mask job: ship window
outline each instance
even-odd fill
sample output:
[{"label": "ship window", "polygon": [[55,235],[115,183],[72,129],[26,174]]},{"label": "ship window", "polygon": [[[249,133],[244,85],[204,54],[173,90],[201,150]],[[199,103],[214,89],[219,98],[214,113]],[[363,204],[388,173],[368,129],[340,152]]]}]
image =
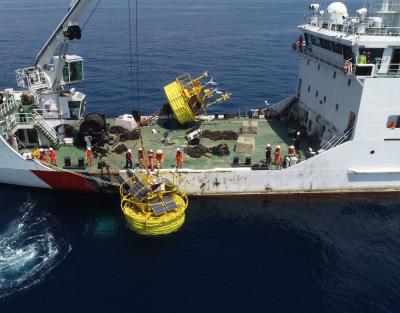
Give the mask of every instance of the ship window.
[{"label": "ship window", "polygon": [[388,117],[387,128],[395,129],[396,128],[400,128],[400,115],[392,115]]},{"label": "ship window", "polygon": [[365,52],[365,54],[367,58],[367,63],[370,64],[376,64],[376,63],[381,61],[383,56],[384,49],[382,48],[360,48],[359,51],[360,55],[363,55]]},{"label": "ship window", "polygon": [[348,60],[353,58],[353,55],[352,48],[348,46],[344,46],[344,45],[342,46],[343,50],[343,56],[345,60]]},{"label": "ship window", "polygon": [[311,88],[309,84],[308,88],[308,92],[310,92]]},{"label": "ship window", "polygon": [[304,36],[307,47],[310,47],[311,46],[310,35],[306,33],[305,32]]},{"label": "ship window", "polygon": [[324,102],[325,104],[327,99],[325,95],[324,97]]},{"label": "ship window", "polygon": [[333,79],[337,78],[336,77],[336,72],[334,72],[333,75]]},{"label": "ship window", "polygon": [[343,47],[342,44],[335,42],[331,42],[331,49],[332,51],[341,55],[342,55],[343,51]]},{"label": "ship window", "polygon": [[321,37],[320,42],[321,47],[325,49],[330,51],[331,49],[331,42],[329,40],[323,39]]},{"label": "ship window", "polygon": [[318,97],[319,91],[318,93],[318,89],[315,94],[315,97]]},{"label": "ship window", "polygon": [[317,37],[312,35],[311,38],[312,44],[316,46],[320,46],[320,39]]}]

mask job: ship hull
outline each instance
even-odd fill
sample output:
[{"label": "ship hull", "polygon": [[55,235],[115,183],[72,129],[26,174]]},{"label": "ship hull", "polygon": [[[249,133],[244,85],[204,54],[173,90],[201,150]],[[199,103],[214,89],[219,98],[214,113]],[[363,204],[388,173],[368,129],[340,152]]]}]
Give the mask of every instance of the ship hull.
[{"label": "ship hull", "polygon": [[[381,142],[364,142],[350,141],[299,163],[292,167],[280,170],[253,170],[249,168],[217,168],[206,170],[174,169],[162,170],[163,175],[177,185],[179,189],[193,196],[219,196],[299,194],[373,192],[385,192],[400,191],[400,166],[396,157],[400,152],[396,153],[396,142],[387,141]],[[54,170],[35,160],[27,160],[13,150],[2,138],[0,142],[0,155],[3,166],[0,166],[0,183],[12,185],[76,192],[118,192],[117,184],[110,184],[98,177],[77,173]],[[112,177],[114,181],[123,180],[127,173],[123,169],[118,176]],[[384,151],[392,151],[385,155]],[[370,151],[377,151],[373,155]]]}]

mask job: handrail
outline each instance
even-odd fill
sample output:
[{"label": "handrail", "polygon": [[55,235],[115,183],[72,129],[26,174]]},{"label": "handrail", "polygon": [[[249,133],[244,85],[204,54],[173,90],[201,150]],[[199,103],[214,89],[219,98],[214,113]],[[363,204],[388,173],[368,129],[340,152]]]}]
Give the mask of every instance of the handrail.
[{"label": "handrail", "polygon": [[351,135],[353,128],[350,128],[344,132],[344,134],[335,141],[339,134],[337,134],[328,141],[322,148],[318,150],[318,153],[326,152],[327,151],[347,141]]}]

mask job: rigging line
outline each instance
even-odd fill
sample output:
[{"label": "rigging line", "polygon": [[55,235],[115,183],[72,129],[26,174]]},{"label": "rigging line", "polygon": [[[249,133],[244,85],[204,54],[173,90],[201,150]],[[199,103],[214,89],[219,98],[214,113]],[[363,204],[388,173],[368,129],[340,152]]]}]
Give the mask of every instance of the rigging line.
[{"label": "rigging line", "polygon": [[131,93],[132,101],[134,98],[134,80],[133,75],[134,77],[133,70],[133,58],[132,39],[132,33],[131,28],[132,30],[131,19],[131,5],[130,0],[126,0],[128,1],[128,6],[129,28],[129,42],[130,60],[130,75],[131,89]]},{"label": "rigging line", "polygon": [[84,24],[82,28],[82,32],[84,30],[94,14],[99,5],[101,4],[102,0],[98,0],[97,4],[95,6],[88,17]]},{"label": "rigging line", "polygon": [[[139,101],[140,97],[139,92],[140,88],[139,87],[139,60],[138,37],[138,4],[137,0],[135,2],[135,33],[136,55],[136,82],[137,104],[137,109],[140,116],[140,105]],[[134,97],[133,68],[132,38],[131,19],[131,0],[128,0],[129,22],[130,51],[131,73],[132,101]],[[143,139],[141,127],[139,118],[138,124],[139,136],[142,150],[144,154],[143,160],[147,175],[149,176],[149,168],[147,162],[147,157]]]},{"label": "rigging line", "polygon": [[138,109],[140,109],[140,102],[139,104],[140,96],[139,76],[139,51],[138,32],[138,0],[135,0],[135,34],[136,54],[136,77],[137,97],[137,101]]}]

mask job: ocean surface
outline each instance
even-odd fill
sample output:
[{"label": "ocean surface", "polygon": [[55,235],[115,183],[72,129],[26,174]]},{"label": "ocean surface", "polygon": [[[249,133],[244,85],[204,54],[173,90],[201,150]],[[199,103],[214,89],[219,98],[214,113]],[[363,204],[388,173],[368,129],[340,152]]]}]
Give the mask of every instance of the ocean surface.
[{"label": "ocean surface", "polygon": [[[275,199],[250,198],[224,199],[191,199],[185,225],[179,232],[160,238],[144,238],[128,230],[120,211],[118,196],[67,194],[21,188],[0,187],[1,210],[0,217],[0,312],[69,312],[384,312],[400,312],[400,196],[304,197]],[[236,112],[239,108],[263,106],[265,100],[275,102],[292,93],[295,88],[298,58],[291,50],[291,45],[298,35],[296,27],[304,20],[307,2],[302,0],[173,0],[167,1],[139,0],[140,106],[144,113],[154,112],[165,102],[162,87],[183,72],[198,74],[207,69],[219,84],[219,88],[233,93],[231,102],[215,108],[214,112]],[[84,56],[86,81],[75,87],[88,94],[88,111],[95,111],[114,116],[128,112],[137,105],[131,94],[127,0],[104,0],[85,28],[83,40],[74,44],[70,52]],[[15,69],[33,65],[36,55],[65,12],[69,1],[63,0],[0,0],[0,88],[15,87]],[[363,0],[347,2],[352,9],[361,8]]]}]

